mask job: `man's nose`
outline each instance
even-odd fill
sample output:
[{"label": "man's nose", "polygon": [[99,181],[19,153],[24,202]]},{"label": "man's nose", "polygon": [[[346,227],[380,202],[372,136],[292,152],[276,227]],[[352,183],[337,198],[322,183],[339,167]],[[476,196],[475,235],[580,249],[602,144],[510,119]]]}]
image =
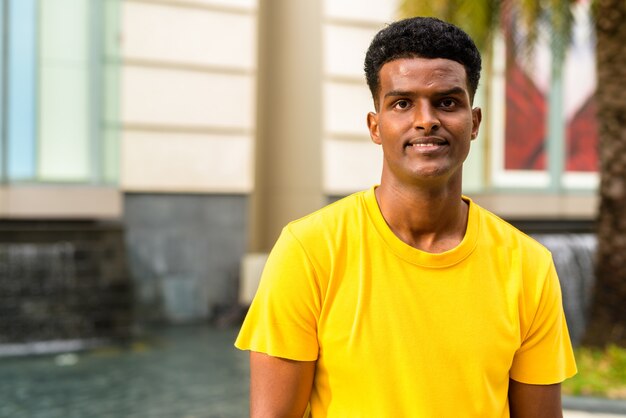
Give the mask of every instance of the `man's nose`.
[{"label": "man's nose", "polygon": [[437,130],[440,126],[440,122],[438,118],[435,110],[430,103],[420,103],[415,106],[414,117],[414,128],[418,130],[424,130],[424,135],[428,135],[432,132]]}]

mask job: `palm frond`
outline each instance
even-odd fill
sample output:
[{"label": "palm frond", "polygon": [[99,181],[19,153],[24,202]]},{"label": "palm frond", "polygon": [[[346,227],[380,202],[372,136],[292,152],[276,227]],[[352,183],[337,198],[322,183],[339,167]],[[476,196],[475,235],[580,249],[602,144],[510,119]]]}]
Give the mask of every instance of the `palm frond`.
[{"label": "palm frond", "polygon": [[404,16],[434,16],[450,22],[464,29],[475,41],[478,47],[483,50],[489,47],[493,35],[499,26],[510,32],[510,38],[514,42],[509,45],[509,52],[515,55],[530,56],[538,40],[540,33],[549,33],[557,62],[563,61],[567,47],[571,40],[571,33],[574,20],[571,6],[578,0],[401,0],[400,9]]},{"label": "palm frond", "polygon": [[491,38],[498,22],[501,0],[428,0],[424,1],[420,0],[402,0],[400,4],[400,9],[404,17],[417,16],[430,16],[437,17],[454,24],[460,27],[468,33],[474,40],[479,48],[482,49],[489,47]]},{"label": "palm frond", "polygon": [[425,1],[405,0],[401,0],[400,5],[400,10],[403,17],[423,16],[434,17],[440,17],[438,9],[442,2],[434,1]]},{"label": "palm frond", "polygon": [[549,0],[549,5],[548,9],[550,14],[550,20],[552,31],[552,48],[555,62],[559,63],[563,62],[567,48],[571,42],[572,34],[572,29],[574,22],[574,17],[572,7],[576,0]]}]

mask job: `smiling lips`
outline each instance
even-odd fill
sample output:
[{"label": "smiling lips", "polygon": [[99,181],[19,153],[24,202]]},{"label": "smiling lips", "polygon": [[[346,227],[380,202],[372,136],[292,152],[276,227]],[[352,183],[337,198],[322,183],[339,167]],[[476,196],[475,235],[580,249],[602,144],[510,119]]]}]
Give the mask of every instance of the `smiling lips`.
[{"label": "smiling lips", "polygon": [[422,138],[410,140],[405,146],[410,148],[422,150],[424,151],[430,149],[435,149],[449,144],[447,141],[441,138],[431,137],[426,138]]}]

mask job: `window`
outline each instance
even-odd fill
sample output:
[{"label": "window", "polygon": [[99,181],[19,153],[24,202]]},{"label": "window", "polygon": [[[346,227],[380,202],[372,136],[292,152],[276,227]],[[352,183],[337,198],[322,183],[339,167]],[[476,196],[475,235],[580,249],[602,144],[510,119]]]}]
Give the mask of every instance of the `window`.
[{"label": "window", "polygon": [[1,180],[10,183],[75,183],[104,184],[116,182],[118,169],[117,82],[118,49],[117,42],[119,5],[117,0],[96,1],[84,0],[7,0],[2,3],[1,22],[4,28],[2,63],[2,125],[0,167]]},{"label": "window", "polygon": [[520,43],[506,26],[494,44],[493,63],[488,79],[484,73],[489,101],[481,132],[488,132],[488,145],[476,143],[474,147],[484,149],[478,157],[470,155],[467,172],[471,174],[466,181],[472,192],[495,191],[506,192],[528,190],[555,193],[574,191],[595,191],[598,183],[597,127],[593,95],[596,87],[595,60],[595,39],[588,1],[579,1],[572,5],[575,19],[572,41],[567,50],[562,68],[553,68],[549,27],[540,32],[532,54],[518,54],[507,59],[506,49]]}]

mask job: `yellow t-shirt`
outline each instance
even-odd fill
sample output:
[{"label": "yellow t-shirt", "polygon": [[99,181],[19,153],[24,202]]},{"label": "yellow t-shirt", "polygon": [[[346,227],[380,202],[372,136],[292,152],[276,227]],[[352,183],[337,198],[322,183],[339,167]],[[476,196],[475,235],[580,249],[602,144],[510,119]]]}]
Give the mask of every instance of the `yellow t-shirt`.
[{"label": "yellow t-shirt", "polygon": [[509,417],[508,396],[509,377],[523,383],[542,384],[558,383],[575,374],[576,369],[562,307],[559,282],[548,250],[494,215],[470,201],[468,225],[463,241],[453,249],[437,255],[420,251],[406,244],[392,233],[381,214],[372,189],[348,197],[286,226],[270,255],[257,293],[236,342],[238,348],[266,353],[273,356],[317,363],[310,403],[312,417],[456,417]]}]

